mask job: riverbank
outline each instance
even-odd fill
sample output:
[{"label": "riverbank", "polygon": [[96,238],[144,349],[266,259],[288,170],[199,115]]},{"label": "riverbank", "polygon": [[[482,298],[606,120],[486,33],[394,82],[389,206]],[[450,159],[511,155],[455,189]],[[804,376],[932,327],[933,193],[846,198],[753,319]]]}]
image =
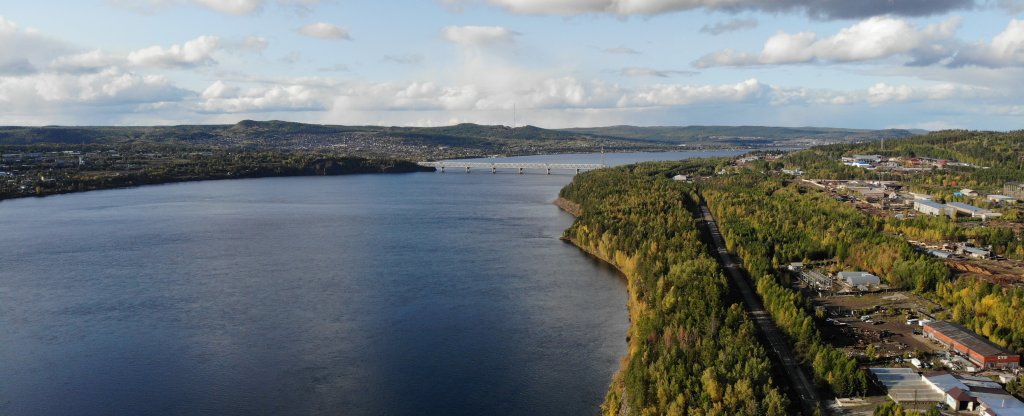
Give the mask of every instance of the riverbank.
[{"label": "riverbank", "polygon": [[[632,337],[635,309],[638,300],[634,296],[635,291],[631,287],[633,281],[624,269],[615,263],[614,259],[602,255],[595,250],[583,245],[568,235],[564,235],[561,239],[571,244],[581,251],[614,269],[626,279],[628,300],[627,311],[631,327],[626,335],[628,347],[626,356],[622,357],[619,368],[612,377],[602,410],[606,414],[610,413],[625,416],[630,415],[629,401],[626,397],[623,378],[626,368],[637,348]],[[584,214],[582,207],[579,203],[560,196],[552,202],[565,212],[577,218]],[[603,407],[611,402],[619,405],[617,411],[611,412]]]},{"label": "riverbank", "polygon": [[196,181],[305,176],[334,176],[355,174],[433,172],[434,168],[419,166],[414,162],[401,160],[371,159],[348,157],[323,157],[312,159],[287,159],[235,165],[206,163],[181,168],[150,169],[122,172],[80,172],[57,179],[47,179],[44,175],[28,185],[0,189],[0,200],[31,197],[38,197],[101,190]]}]

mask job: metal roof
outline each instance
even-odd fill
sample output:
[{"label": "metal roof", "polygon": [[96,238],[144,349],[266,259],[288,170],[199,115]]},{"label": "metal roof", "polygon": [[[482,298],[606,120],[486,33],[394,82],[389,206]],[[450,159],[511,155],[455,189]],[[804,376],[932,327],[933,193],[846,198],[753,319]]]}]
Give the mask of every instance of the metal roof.
[{"label": "metal roof", "polygon": [[935,202],[931,200],[915,200],[914,203],[915,205],[919,205],[937,209],[945,209],[949,208],[946,205]]},{"label": "metal roof", "polygon": [[1010,355],[1014,354],[960,325],[955,323],[943,321],[935,321],[925,324],[925,327],[930,327],[934,330],[961,344],[983,356]]},{"label": "metal roof", "polygon": [[978,392],[972,394],[986,407],[990,410],[989,414],[994,414],[1000,416],[1019,416],[1024,415],[1024,403],[1007,393],[995,394]]},{"label": "metal roof", "polygon": [[952,389],[957,388],[964,390],[969,390],[969,386],[965,384],[959,379],[951,374],[945,372],[941,372],[925,376],[928,382],[932,384],[935,388],[944,392],[947,392]]},{"label": "metal roof", "polygon": [[944,400],[944,393],[934,389],[921,375],[912,369],[904,368],[870,368],[870,370],[879,381],[885,386],[890,398],[899,403],[908,402],[940,402]]},{"label": "metal roof", "polygon": [[945,393],[955,400],[962,402],[966,402],[975,401],[975,398],[971,394],[964,390],[958,387],[954,387]]},{"label": "metal roof", "polygon": [[980,214],[989,212],[988,210],[971,205],[958,202],[951,202],[947,204],[947,205],[956,209],[964,212],[975,213]]}]

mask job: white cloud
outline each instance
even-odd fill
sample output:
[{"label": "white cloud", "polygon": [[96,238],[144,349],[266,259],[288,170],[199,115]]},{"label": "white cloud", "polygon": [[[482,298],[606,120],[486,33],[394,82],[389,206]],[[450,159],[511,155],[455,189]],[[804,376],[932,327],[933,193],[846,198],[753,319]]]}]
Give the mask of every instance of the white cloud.
[{"label": "white cloud", "polygon": [[212,55],[220,48],[220,38],[213,36],[200,36],[181,45],[173,45],[165,49],[160,46],[153,46],[128,53],[127,59],[130,64],[138,66],[149,66],[166,68],[187,67],[192,67],[204,65],[210,65],[216,63]]},{"label": "white cloud", "polygon": [[349,40],[351,39],[348,31],[341,27],[328,23],[321,22],[304,25],[299,30],[300,33],[308,37],[330,40]]},{"label": "white cloud", "polygon": [[322,111],[327,109],[333,89],[310,85],[298,79],[295,83],[253,88],[242,93],[240,88],[227,85],[220,81],[216,82],[206,89],[202,95],[202,100],[198,105],[198,111],[209,113],[242,113],[296,111]]},{"label": "white cloud", "polygon": [[0,74],[27,74],[35,72],[49,64],[50,61],[59,56],[74,51],[73,47],[63,42],[51,38],[31,29],[22,28],[14,22],[0,16]]},{"label": "white cloud", "polygon": [[218,80],[205,89],[201,95],[202,98],[208,100],[213,99],[236,98],[241,90],[237,87],[229,86],[222,81]]},{"label": "white cloud", "polygon": [[519,34],[504,27],[496,26],[449,26],[442,29],[442,33],[445,39],[460,46],[468,48],[477,48],[494,45],[511,43],[514,39]]},{"label": "white cloud", "polygon": [[693,62],[696,67],[792,64],[820,61],[839,62],[853,62],[879,59],[900,55],[921,59],[926,55],[930,61],[932,55],[948,53],[948,44],[963,20],[955,16],[941,23],[918,28],[901,19],[886,16],[867,19],[841,30],[832,36],[820,38],[815,32],[779,33],[769,38],[760,52],[756,54],[746,53],[728,49],[706,55]]},{"label": "white cloud", "polygon": [[739,83],[722,85],[657,85],[644,87],[620,100],[619,107],[626,107],[675,106],[702,103],[733,102],[749,101],[762,98],[770,88],[755,79],[750,79]]},{"label": "white cloud", "polygon": [[1005,91],[982,87],[950,83],[943,83],[924,85],[914,85],[877,83],[865,89],[845,90],[771,87],[771,103],[776,106],[795,105],[836,105],[840,106],[860,104],[877,105],[896,103],[947,101],[961,101],[975,99],[1000,99],[1008,97]]},{"label": "white cloud", "polygon": [[996,68],[1000,67],[1024,65],[1024,20],[1011,19],[1006,29],[992,39],[991,43],[976,44],[963,48],[953,61],[951,66],[960,66],[973,65]]},{"label": "white cloud", "polygon": [[350,70],[349,66],[344,64],[334,64],[334,65],[318,68],[318,72],[346,72]]},{"label": "white cloud", "polygon": [[888,14],[908,16],[921,16],[941,14],[958,9],[966,9],[974,7],[974,0],[937,0],[915,1],[871,0],[669,0],[441,0],[446,4],[458,6],[465,3],[484,1],[517,14],[542,15],[559,15],[566,16],[597,13],[623,16],[640,15],[651,15],[702,8],[732,12],[743,10],[759,10],[769,12],[803,12],[816,19],[838,19],[861,18]]},{"label": "white cloud", "polygon": [[49,64],[49,68],[61,72],[85,72],[96,71],[124,63],[124,58],[111,55],[104,52],[101,50],[97,49],[92,51],[70,55],[61,56],[56,58]]},{"label": "white cloud", "polygon": [[241,42],[241,47],[248,50],[257,52],[261,52],[265,50],[269,46],[269,42],[266,38],[258,36],[248,36]]},{"label": "white cloud", "polygon": [[249,14],[261,11],[264,6],[264,0],[190,0],[195,4],[209,8],[216,11],[229,14],[240,15]]},{"label": "white cloud", "polygon": [[422,63],[424,60],[422,56],[418,55],[385,55],[382,59],[382,61],[387,62],[403,65],[416,65]]},{"label": "white cloud", "polygon": [[94,73],[78,74],[43,73],[20,77],[0,77],[0,109],[13,107],[20,110],[42,104],[54,104],[61,105],[91,103],[100,104],[148,103],[166,101],[177,101],[188,95],[187,91],[174,86],[167,78],[155,75],[144,76],[113,68]]},{"label": "white cloud", "polygon": [[[268,0],[108,0],[115,5],[142,13],[154,13],[162,9],[178,5],[189,4],[205,8],[213,11],[231,15],[249,15],[261,13],[266,7]],[[323,0],[277,0],[276,2],[279,6],[296,10],[302,14],[308,14],[312,6],[321,2]]]},{"label": "white cloud", "polygon": [[756,28],[759,23],[757,19],[750,18],[748,19],[734,19],[723,22],[718,22],[712,25],[711,24],[707,24],[701,27],[700,32],[715,35],[719,35],[725,33],[750,29]]},{"label": "white cloud", "polygon": [[663,78],[680,75],[694,75],[697,73],[693,71],[675,70],[661,70],[644,67],[627,67],[622,69],[618,72],[620,76],[629,77],[659,77]]}]

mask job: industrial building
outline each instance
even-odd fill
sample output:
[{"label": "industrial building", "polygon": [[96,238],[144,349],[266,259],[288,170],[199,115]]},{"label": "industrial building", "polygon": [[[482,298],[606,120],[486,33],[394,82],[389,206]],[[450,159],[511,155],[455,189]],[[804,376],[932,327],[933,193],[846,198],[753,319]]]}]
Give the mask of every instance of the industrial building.
[{"label": "industrial building", "polygon": [[937,341],[952,350],[967,357],[972,362],[985,369],[1015,369],[1019,367],[1020,356],[1012,353],[968,329],[958,324],[944,321],[935,321],[924,324],[924,332],[926,336]]},{"label": "industrial building", "polygon": [[929,200],[914,200],[914,209],[920,212],[930,215],[950,215],[952,212],[952,208],[948,206]]},{"label": "industrial building", "polygon": [[1012,196],[995,194],[987,195],[987,199],[991,202],[1004,203],[1008,203],[1012,204],[1017,202],[1018,198]]},{"label": "industrial building", "polygon": [[838,279],[843,280],[846,284],[854,287],[864,285],[880,285],[880,278],[870,273],[864,272],[839,272],[837,275]]},{"label": "industrial building", "polygon": [[964,246],[959,250],[962,254],[967,256],[973,258],[983,259],[991,257],[991,251],[985,249],[974,247],[968,247]]},{"label": "industrial building", "polygon": [[1024,199],[1024,183],[1008,183],[1004,185],[1004,190],[1003,194],[1009,196],[1015,197],[1019,199]]},{"label": "industrial building", "polygon": [[947,204],[947,206],[953,208],[957,213],[961,213],[973,217],[981,217],[985,215],[990,213],[992,211],[971,205],[958,202],[951,202]]},{"label": "industrial building", "polygon": [[923,376],[913,369],[905,368],[871,368],[870,371],[879,382],[886,387],[889,397],[897,403],[920,402],[932,403],[944,401],[944,393],[937,390]]}]

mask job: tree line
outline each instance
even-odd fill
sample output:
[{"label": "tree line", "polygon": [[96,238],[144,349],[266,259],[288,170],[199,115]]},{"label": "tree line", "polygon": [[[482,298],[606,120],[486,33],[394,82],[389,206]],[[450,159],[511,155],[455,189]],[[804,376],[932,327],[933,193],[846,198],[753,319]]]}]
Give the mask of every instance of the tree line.
[{"label": "tree line", "polygon": [[785,415],[789,404],[770,376],[771,366],[764,349],[755,338],[755,328],[739,304],[731,304],[727,281],[717,261],[711,256],[698,231],[697,213],[699,197],[694,186],[671,181],[666,174],[678,165],[652,163],[590,172],[580,175],[561,191],[561,197],[578,203],[583,213],[565,233],[565,237],[581,248],[615,265],[627,277],[630,296],[629,309],[632,324],[629,333],[629,353],[615,377],[602,407],[604,415]]}]

